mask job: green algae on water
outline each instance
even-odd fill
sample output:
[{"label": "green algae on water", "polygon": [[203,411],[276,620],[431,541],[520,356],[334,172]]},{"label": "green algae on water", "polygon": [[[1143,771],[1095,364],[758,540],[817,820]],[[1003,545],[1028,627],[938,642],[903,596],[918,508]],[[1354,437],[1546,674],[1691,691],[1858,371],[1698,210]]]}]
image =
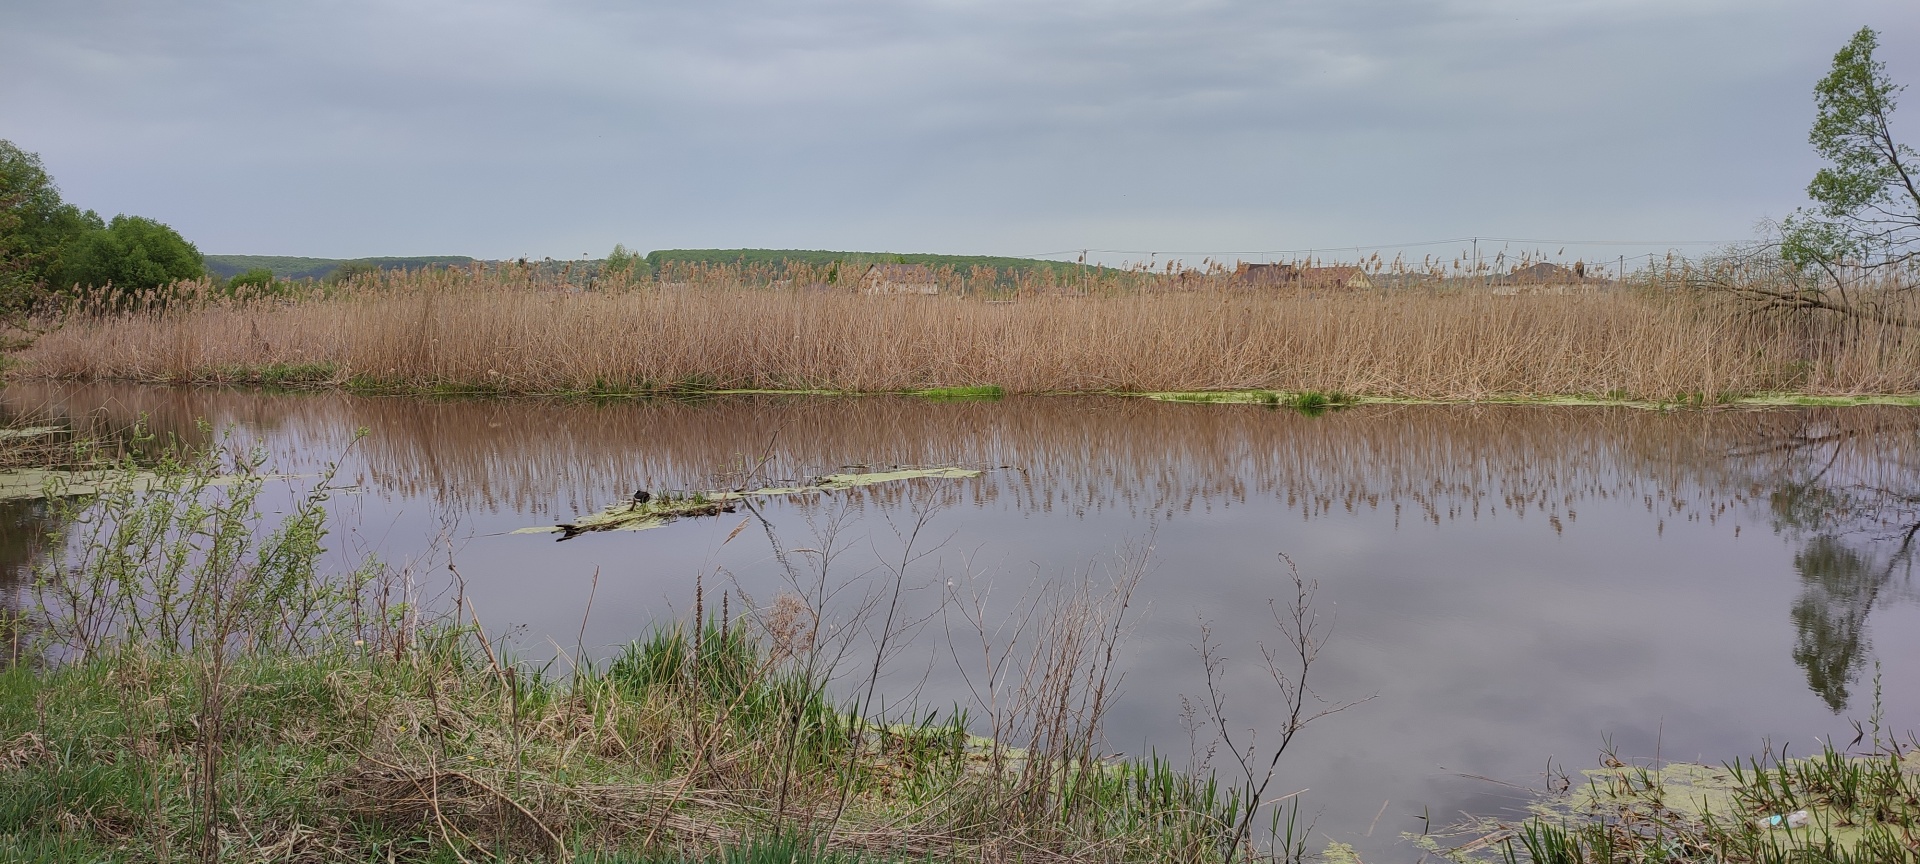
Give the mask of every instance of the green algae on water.
[{"label": "green algae on water", "polygon": [[995,385],[965,386],[930,388],[906,392],[911,395],[935,401],[996,401],[1005,397],[1004,388]]},{"label": "green algae on water", "polygon": [[[93,495],[116,489],[128,489],[135,492],[147,492],[157,488],[167,479],[154,472],[119,468],[75,470],[31,468],[0,472],[0,502],[60,497]],[[300,475],[230,475],[211,478],[204,484],[211,487],[228,486],[250,479],[257,480],[290,479]]]}]

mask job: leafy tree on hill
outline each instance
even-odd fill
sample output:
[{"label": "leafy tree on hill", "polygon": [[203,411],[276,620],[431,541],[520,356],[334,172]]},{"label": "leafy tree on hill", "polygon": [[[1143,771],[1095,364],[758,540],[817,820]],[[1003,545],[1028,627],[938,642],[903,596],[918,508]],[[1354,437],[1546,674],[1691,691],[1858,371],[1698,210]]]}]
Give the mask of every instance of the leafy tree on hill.
[{"label": "leafy tree on hill", "polygon": [[64,202],[38,155],[24,151],[10,141],[0,139],[0,309],[15,310],[22,308],[43,289],[63,247],[81,236],[105,227],[98,215]]},{"label": "leafy tree on hill", "polygon": [[49,279],[55,286],[113,286],[123,294],[161,288],[179,281],[201,278],[204,274],[203,258],[199,250],[167,225],[143,217],[118,215],[104,228],[88,232],[74,239],[62,248]]}]

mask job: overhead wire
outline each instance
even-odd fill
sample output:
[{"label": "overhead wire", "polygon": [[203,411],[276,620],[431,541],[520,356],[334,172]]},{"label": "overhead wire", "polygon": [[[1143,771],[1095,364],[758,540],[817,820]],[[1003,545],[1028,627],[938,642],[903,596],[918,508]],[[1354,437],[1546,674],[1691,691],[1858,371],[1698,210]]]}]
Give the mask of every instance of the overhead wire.
[{"label": "overhead wire", "polygon": [[[1253,255],[1304,255],[1325,252],[1386,250],[1479,243],[1526,243],[1563,246],[1666,247],[1734,245],[1742,241],[1728,240],[1579,240],[1477,236],[1387,244],[1357,244],[1325,245],[1298,249],[1214,251],[1199,253],[1207,257]],[[1092,248],[1071,249],[1017,256],[1029,258],[1047,258],[1063,255],[1110,254],[1151,256],[1193,254],[1179,250],[1131,250]]]}]

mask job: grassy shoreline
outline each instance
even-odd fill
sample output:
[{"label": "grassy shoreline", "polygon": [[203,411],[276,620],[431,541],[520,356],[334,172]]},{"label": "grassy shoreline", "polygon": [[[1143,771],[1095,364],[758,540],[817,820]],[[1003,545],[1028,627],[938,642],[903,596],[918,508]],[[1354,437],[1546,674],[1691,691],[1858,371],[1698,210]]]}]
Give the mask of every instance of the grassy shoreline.
[{"label": "grassy shoreline", "polygon": [[220,692],[217,843],[224,855],[250,859],[356,861],[553,860],[700,861],[770,840],[872,861],[975,860],[1216,860],[1219,829],[1186,778],[1159,764],[1063,764],[1044,805],[1020,779],[1031,775],[1025,753],[968,736],[949,720],[877,725],[860,723],[797,680],[767,674],[763,653],[711,624],[702,648],[677,630],[660,631],[603,668],[549,676],[494,658],[473,630],[433,632],[396,655],[364,646],[301,656],[263,654],[233,659],[219,684],[208,684],[204,657],[129,649],[50,669],[16,668],[0,673],[0,851],[12,860],[144,861],[193,856],[202,840],[209,692]]},{"label": "grassy shoreline", "polygon": [[396,397],[552,399],[614,402],[628,400],[669,399],[693,400],[740,396],[864,398],[869,397],[909,397],[940,401],[994,401],[1013,396],[1028,398],[1094,396],[1179,403],[1298,407],[1301,402],[1327,409],[1367,405],[1524,405],[1633,408],[1647,410],[1870,406],[1920,407],[1920,392],[1845,394],[1789,391],[1756,393],[1678,394],[1662,399],[1637,399],[1622,395],[1498,393],[1464,397],[1425,397],[1380,393],[1329,393],[1249,388],[1192,391],[1048,390],[1012,394],[998,385],[870,390],[813,388],[780,388],[668,387],[648,390],[603,388],[543,390],[521,390],[506,386],[476,386],[457,384],[420,384],[335,375],[331,370],[311,375],[270,368],[262,370],[231,370],[183,381],[168,376],[159,379],[20,376],[32,380],[132,383],[160,386],[230,388],[298,392],[341,392],[355,395]]},{"label": "grassy shoreline", "polygon": [[[128,649],[49,669],[21,666],[0,672],[0,855],[12,860],[142,862],[194,857],[200,841],[209,686],[220,693],[217,844],[233,860],[695,862],[1220,861],[1229,803],[1208,783],[1155,760],[1091,762],[1048,784],[1055,801],[1036,810],[1018,782],[1034,764],[1026,752],[967,734],[960,718],[865,724],[792,680],[766,675],[766,656],[732,631],[710,623],[697,646],[683,629],[663,629],[603,667],[546,675],[495,657],[472,627],[428,632],[400,651],[366,644],[302,656],[265,654],[236,658],[210,686],[202,656]],[[1687,861],[1891,864],[1920,861],[1920,754],[1876,745],[1874,752],[1752,759],[1721,766],[1605,763],[1540,796],[1527,819],[1472,821],[1447,832],[1405,837],[1407,851],[1459,863],[1644,864]],[[1330,840],[1320,860],[1345,861],[1343,844]],[[1298,846],[1278,860],[1303,860]]]}]

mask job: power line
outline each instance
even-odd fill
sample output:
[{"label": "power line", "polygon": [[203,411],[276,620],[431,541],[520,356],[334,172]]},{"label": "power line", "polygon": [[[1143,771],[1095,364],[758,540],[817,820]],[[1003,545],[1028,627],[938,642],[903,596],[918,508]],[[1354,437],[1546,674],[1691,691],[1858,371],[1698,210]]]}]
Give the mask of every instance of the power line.
[{"label": "power line", "polygon": [[[1491,237],[1481,236],[1419,241],[1405,243],[1326,245],[1307,248],[1270,250],[1216,251],[1197,253],[1208,256],[1269,255],[1298,255],[1325,252],[1401,249],[1473,243],[1477,241],[1495,243],[1523,243],[1564,246],[1667,247],[1733,245],[1743,241],[1727,240],[1589,240]],[[1024,255],[1018,257],[1045,258],[1059,255],[1100,254],[1143,255],[1155,256],[1183,254],[1179,251],[1078,248],[1074,249]]]}]

